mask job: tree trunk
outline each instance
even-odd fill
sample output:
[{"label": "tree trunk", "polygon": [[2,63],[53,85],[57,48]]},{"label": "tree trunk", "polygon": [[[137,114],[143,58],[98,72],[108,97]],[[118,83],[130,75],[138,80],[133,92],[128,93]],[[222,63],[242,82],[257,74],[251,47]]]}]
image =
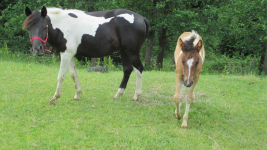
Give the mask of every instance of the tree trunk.
[{"label": "tree trunk", "polygon": [[149,34],[148,32],[148,36],[147,39],[148,37],[147,50],[146,48],[145,63],[146,65],[150,65],[151,61],[151,57],[153,48],[153,41],[155,33],[155,30],[150,30]]},{"label": "tree trunk", "polygon": [[166,38],[167,38],[166,36],[167,30],[166,28],[162,28],[162,29],[159,36],[159,45],[161,50],[157,57],[157,61],[156,64],[159,69],[161,69],[163,66],[163,60],[164,54],[166,47]]},{"label": "tree trunk", "polygon": [[150,20],[152,21],[150,25],[150,29],[151,29],[148,34],[147,38],[148,38],[146,53],[145,58],[145,65],[150,65],[151,63],[151,59],[153,48],[153,41],[155,34],[155,29],[153,29],[155,25],[154,20],[157,16],[157,10],[156,5],[158,1],[159,3],[159,0],[153,0],[153,10],[150,16],[151,19]]},{"label": "tree trunk", "polygon": [[263,66],[263,70],[266,76],[267,74],[267,42],[266,40],[266,45],[265,50],[266,48],[265,53],[265,54]]}]

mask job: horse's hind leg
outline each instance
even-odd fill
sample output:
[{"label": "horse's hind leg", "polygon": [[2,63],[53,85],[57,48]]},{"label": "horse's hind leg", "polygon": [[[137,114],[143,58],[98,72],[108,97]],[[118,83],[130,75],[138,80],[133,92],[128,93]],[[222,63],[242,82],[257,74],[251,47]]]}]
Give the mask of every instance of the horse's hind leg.
[{"label": "horse's hind leg", "polygon": [[128,57],[124,51],[119,51],[121,52],[121,56],[123,67],[124,74],[120,87],[117,92],[113,98],[113,99],[117,99],[118,98],[125,93],[124,92],[124,91],[127,85],[130,75],[133,70],[132,64],[131,63]]},{"label": "horse's hind leg", "polygon": [[140,60],[139,55],[133,55],[129,57],[131,62],[135,69],[136,77],[136,87],[135,94],[132,99],[134,101],[138,100],[138,98],[141,94],[142,92],[142,73],[144,68]]},{"label": "horse's hind leg", "polygon": [[83,93],[82,92],[78,79],[77,72],[76,68],[75,61],[74,57],[72,57],[69,67],[70,74],[74,82],[75,86],[75,95],[73,100],[79,100],[79,95]]}]

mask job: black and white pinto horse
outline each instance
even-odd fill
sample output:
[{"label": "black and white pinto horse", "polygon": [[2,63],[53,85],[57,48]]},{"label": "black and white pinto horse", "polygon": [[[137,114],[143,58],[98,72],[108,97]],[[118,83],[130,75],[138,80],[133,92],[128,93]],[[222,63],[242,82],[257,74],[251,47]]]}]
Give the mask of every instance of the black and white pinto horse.
[{"label": "black and white pinto horse", "polygon": [[25,12],[27,17],[23,24],[23,29],[28,29],[32,45],[32,53],[39,56],[44,55],[45,46],[47,41],[51,45],[56,53],[60,54],[61,60],[56,91],[50,102],[52,105],[61,95],[62,84],[65,78],[68,68],[75,84],[75,93],[74,100],[79,100],[82,91],[78,80],[74,57],[76,54],[88,57],[101,57],[109,55],[116,51],[120,51],[123,67],[124,75],[122,81],[118,90],[114,97],[116,99],[123,95],[130,75],[134,67],[137,77],[136,86],[136,90],[132,100],[137,100],[142,91],[142,78],[143,66],[139,57],[139,53],[142,45],[145,40],[149,25],[147,19],[136,13],[128,10],[123,9],[107,10],[109,11],[86,12],[78,10],[65,10],[58,8],[47,8],[43,7],[41,11],[32,11],[26,6]]}]

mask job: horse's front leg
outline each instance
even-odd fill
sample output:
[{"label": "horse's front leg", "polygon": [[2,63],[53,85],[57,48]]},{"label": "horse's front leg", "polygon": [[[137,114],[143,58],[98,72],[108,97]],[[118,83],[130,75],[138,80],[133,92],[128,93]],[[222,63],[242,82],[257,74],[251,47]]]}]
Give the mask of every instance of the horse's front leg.
[{"label": "horse's front leg", "polygon": [[82,94],[81,86],[80,85],[78,79],[76,67],[75,62],[74,56],[73,58],[72,56],[71,61],[69,67],[69,69],[70,73],[75,85],[75,95],[73,100],[76,101],[74,100],[79,100],[79,95]]},{"label": "horse's front leg", "polygon": [[56,91],[53,97],[50,101],[50,104],[55,104],[55,102],[59,97],[60,99],[61,94],[62,84],[66,76],[66,73],[68,68],[71,61],[71,59],[73,56],[72,54],[65,52],[60,54],[61,58],[60,68],[58,76],[58,82],[57,86]]},{"label": "horse's front leg", "polygon": [[175,117],[180,120],[182,116],[180,110],[182,99],[182,94],[183,82],[183,78],[182,76],[177,74],[176,77],[176,89],[174,97],[174,101],[176,105],[175,113]]},{"label": "horse's front leg", "polygon": [[194,81],[193,85],[189,88],[188,98],[186,100],[186,105],[185,112],[183,117],[183,121],[181,127],[182,128],[187,128],[188,115],[190,107],[190,106],[194,101],[195,97],[194,92],[195,85],[197,84],[199,77],[198,75],[194,80]]}]

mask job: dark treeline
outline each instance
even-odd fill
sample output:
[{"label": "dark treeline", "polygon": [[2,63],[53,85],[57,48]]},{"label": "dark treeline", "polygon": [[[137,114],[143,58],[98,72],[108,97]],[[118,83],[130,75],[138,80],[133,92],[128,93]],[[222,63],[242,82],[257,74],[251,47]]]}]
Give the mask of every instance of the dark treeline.
[{"label": "dark treeline", "polygon": [[207,54],[207,60],[209,55],[218,56],[224,55],[240,59],[244,59],[248,56],[258,58],[259,69],[267,74],[267,54],[265,55],[267,40],[267,0],[179,0],[90,0],[40,0],[36,1],[20,0],[2,0],[0,3],[1,16],[0,25],[0,32],[1,46],[3,47],[5,42],[10,49],[22,51],[28,51],[31,46],[29,40],[27,31],[22,31],[22,24],[26,17],[24,11],[26,6],[32,9],[40,10],[42,6],[51,7],[59,7],[65,9],[78,9],[86,11],[96,11],[120,8],[128,9],[136,12],[147,18],[150,22],[150,29],[147,37],[147,41],[142,48],[141,57],[147,66],[156,65],[161,68],[163,64],[163,58],[168,54],[172,55],[174,51],[178,36],[186,31],[196,30],[202,36]]}]

